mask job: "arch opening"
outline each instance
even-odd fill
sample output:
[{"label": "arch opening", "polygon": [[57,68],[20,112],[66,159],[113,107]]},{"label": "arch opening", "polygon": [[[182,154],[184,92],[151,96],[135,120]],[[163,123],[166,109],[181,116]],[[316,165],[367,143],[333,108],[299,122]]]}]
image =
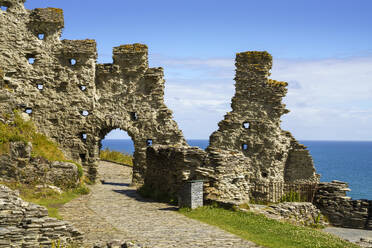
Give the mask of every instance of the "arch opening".
[{"label": "arch opening", "polygon": [[134,143],[132,139],[127,132],[119,128],[108,130],[102,133],[100,142],[99,147],[100,145],[100,159],[122,164],[133,167],[133,158],[135,150]]}]

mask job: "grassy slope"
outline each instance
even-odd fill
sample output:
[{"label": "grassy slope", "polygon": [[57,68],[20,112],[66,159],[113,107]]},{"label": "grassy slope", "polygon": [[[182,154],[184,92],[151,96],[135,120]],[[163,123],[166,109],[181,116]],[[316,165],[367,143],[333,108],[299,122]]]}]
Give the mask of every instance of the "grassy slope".
[{"label": "grassy slope", "polygon": [[[50,161],[64,161],[65,158],[62,152],[55,143],[50,140],[44,135],[36,132],[36,129],[32,121],[25,121],[21,118],[19,114],[15,113],[13,122],[10,124],[6,124],[0,121],[0,155],[5,154],[9,152],[9,146],[10,142],[20,141],[27,142],[31,142],[33,146],[32,149],[32,156],[36,157],[38,156],[43,157]],[[9,119],[10,118],[4,115],[5,119]]]},{"label": "grassy slope", "polygon": [[133,158],[131,155],[122,153],[117,151],[112,151],[107,148],[104,150],[100,151],[100,159],[114,162],[126,165],[133,166]]},{"label": "grassy slope", "polygon": [[34,203],[46,207],[48,210],[49,216],[59,219],[62,219],[58,212],[58,208],[64,204],[81,195],[89,193],[89,189],[85,186],[81,185],[78,187],[73,189],[69,189],[60,194],[50,189],[46,188],[42,189],[38,189],[33,185],[29,185],[18,183],[0,182],[2,184],[14,190],[18,190],[22,199],[26,201]]},{"label": "grassy slope", "polygon": [[180,212],[186,216],[218,227],[234,234],[263,246],[270,248],[353,248],[357,248],[358,246],[342,240],[332,235],[324,233],[318,230],[306,227],[300,227],[285,223],[269,219],[263,216],[247,212],[233,211],[214,207],[206,206],[195,210],[181,209]]},{"label": "grassy slope", "polygon": [[[32,157],[42,157],[50,161],[66,161],[62,151],[58,147],[55,143],[50,140],[44,135],[36,132],[36,129],[34,125],[31,121],[24,121],[19,114],[15,113],[13,121],[9,124],[6,124],[0,121],[0,155],[9,153],[9,146],[10,142],[20,141],[32,143]],[[64,204],[79,196],[80,195],[89,193],[89,189],[82,183],[77,188],[71,189],[67,189],[64,193],[59,194],[52,190],[48,189],[37,189],[32,185],[27,185],[14,182],[12,183],[0,182],[1,183],[13,189],[19,190],[21,198],[27,201],[47,207],[50,216],[61,219],[60,215],[58,213],[58,208]],[[78,168],[80,178],[83,183],[83,171],[81,165],[71,161],[67,162],[73,162]],[[4,119],[9,120],[11,116],[3,116]]]}]

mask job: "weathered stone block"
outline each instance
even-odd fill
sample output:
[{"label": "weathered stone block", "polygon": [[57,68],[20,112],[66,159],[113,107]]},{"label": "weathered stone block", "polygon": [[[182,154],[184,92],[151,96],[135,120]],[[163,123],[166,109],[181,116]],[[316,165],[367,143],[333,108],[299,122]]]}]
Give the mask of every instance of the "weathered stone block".
[{"label": "weathered stone block", "polygon": [[185,181],[184,185],[179,192],[178,197],[178,202],[180,207],[186,207],[194,209],[198,207],[202,207],[203,205],[203,181],[201,180],[194,180],[186,182]]}]

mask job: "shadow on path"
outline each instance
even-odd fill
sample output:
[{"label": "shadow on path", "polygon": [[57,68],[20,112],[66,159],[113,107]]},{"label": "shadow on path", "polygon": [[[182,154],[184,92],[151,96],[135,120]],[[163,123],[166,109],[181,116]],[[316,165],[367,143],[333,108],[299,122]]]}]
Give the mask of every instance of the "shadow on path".
[{"label": "shadow on path", "polygon": [[120,186],[124,186],[128,187],[131,185],[127,183],[121,183],[107,182],[103,180],[101,180],[101,182],[103,185],[107,185]]},{"label": "shadow on path", "polygon": [[143,198],[143,197],[139,195],[135,189],[119,190],[114,190],[116,189],[112,190],[113,192],[126,195],[127,196],[141,202],[156,202],[150,199]]}]

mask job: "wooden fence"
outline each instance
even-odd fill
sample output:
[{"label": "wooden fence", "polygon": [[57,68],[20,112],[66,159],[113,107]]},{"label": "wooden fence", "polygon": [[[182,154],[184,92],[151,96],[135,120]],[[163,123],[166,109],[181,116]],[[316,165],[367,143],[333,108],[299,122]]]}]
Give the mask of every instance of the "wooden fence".
[{"label": "wooden fence", "polygon": [[250,198],[252,202],[270,202],[293,201],[312,202],[314,198],[317,188],[317,183],[298,184],[292,183],[293,184],[278,182],[272,182],[268,183],[255,183],[251,184],[250,191]]}]

